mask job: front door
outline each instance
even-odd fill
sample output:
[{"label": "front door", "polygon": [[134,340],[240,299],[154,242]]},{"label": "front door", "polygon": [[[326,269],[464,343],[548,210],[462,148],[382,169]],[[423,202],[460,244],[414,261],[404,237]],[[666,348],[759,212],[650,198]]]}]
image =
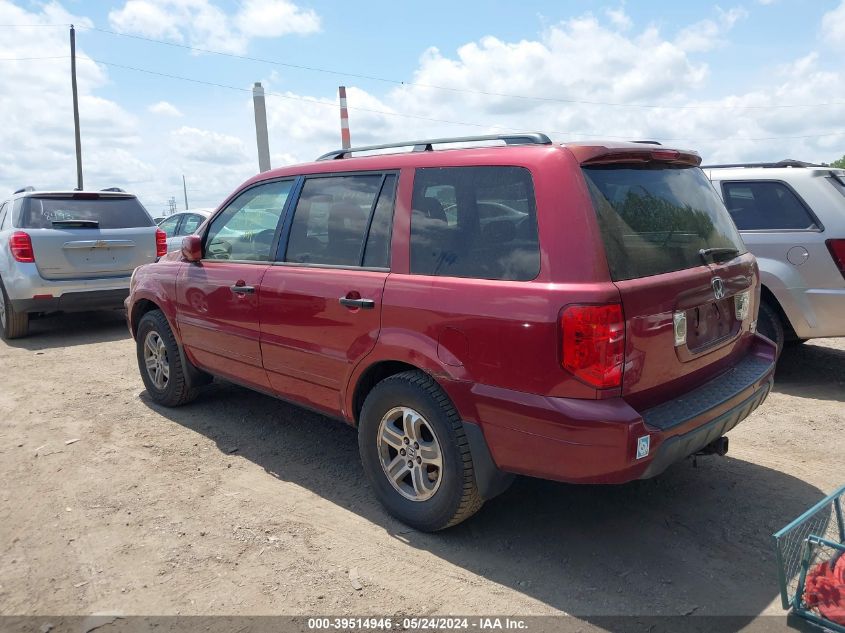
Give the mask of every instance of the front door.
[{"label": "front door", "polygon": [[263,368],[259,340],[259,308],[261,284],[276,246],[286,201],[294,180],[265,182],[249,188],[233,199],[210,223],[204,239],[202,262],[183,267],[177,279],[177,298],[176,317],[186,351],[196,364],[212,372],[265,390],[270,386]]},{"label": "front door", "polygon": [[278,264],[269,267],[261,283],[261,351],[271,387],[278,394],[335,415],[343,413],[340,395],[355,365],[374,347],[379,333],[382,295],[389,268],[389,248],[396,174],[367,173],[353,175],[309,177],[305,182],[288,229],[287,247]]}]

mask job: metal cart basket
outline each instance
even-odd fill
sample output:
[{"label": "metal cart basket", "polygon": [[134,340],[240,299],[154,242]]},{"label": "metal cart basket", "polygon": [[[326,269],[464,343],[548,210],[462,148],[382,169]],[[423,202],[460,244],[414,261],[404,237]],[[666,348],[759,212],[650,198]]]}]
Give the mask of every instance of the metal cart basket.
[{"label": "metal cart basket", "polygon": [[845,627],[826,618],[816,607],[805,600],[805,585],[808,573],[821,563],[833,561],[845,555],[845,520],[843,513],[843,503],[845,499],[845,485],[825,498],[773,535],[776,551],[781,598],[784,609],[791,609],[798,616],[834,631],[845,633]]}]

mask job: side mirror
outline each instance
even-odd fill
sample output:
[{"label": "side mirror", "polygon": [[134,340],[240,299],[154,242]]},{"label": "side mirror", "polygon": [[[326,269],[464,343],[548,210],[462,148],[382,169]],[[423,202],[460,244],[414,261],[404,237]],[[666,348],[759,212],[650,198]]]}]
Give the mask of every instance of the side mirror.
[{"label": "side mirror", "polygon": [[194,263],[201,261],[202,257],[202,239],[196,235],[188,235],[183,238],[181,252],[184,260]]}]

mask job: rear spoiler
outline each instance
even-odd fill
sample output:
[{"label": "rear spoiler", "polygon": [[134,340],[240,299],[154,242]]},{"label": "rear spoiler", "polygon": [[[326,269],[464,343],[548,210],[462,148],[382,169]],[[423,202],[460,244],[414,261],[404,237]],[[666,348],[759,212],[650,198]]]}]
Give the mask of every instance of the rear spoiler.
[{"label": "rear spoiler", "polygon": [[679,165],[700,166],[701,158],[695,151],[658,148],[634,147],[615,147],[580,145],[567,145],[567,147],[582,165],[597,165],[621,163],[633,163],[640,164],[653,162]]}]

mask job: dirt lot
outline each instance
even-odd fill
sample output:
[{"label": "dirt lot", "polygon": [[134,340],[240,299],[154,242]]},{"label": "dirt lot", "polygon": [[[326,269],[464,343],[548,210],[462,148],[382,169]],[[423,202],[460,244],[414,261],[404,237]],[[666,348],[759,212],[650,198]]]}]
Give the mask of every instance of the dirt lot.
[{"label": "dirt lot", "polygon": [[780,614],[770,534],[845,480],[842,456],[845,438],[845,338],[787,349],[779,367],[775,390],[764,406],[732,433],[730,456],[678,464],[656,480],[615,487],[580,487],[523,479],[465,524],[435,536],[416,532],[388,517],[371,496],[358,460],[354,429],[227,383],[211,385],[198,402],[177,410],[161,409],[146,398],[134,359],[134,348],[119,314],[53,317],[35,322],[31,338],[0,346],[0,480],[0,614],[81,614],[99,612],[131,614],[521,614],[572,613],[587,620],[601,614]]}]

